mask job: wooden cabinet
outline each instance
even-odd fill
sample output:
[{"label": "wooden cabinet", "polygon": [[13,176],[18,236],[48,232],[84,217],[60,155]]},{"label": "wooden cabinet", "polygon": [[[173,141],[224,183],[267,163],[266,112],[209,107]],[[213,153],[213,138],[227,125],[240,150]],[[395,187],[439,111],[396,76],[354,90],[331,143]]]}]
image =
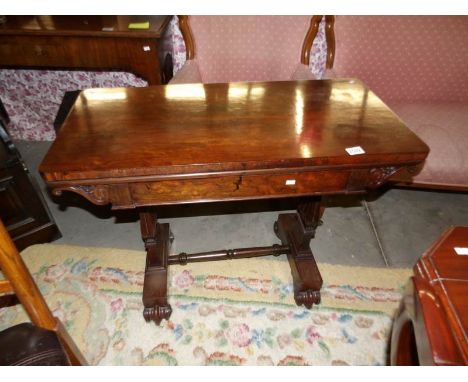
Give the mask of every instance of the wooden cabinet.
[{"label": "wooden cabinet", "polygon": [[0,217],[19,250],[23,249],[33,244],[47,242],[59,238],[61,235],[57,227],[35,180],[26,167],[19,153],[10,139],[4,127],[4,122],[3,118],[0,122]]},{"label": "wooden cabinet", "polygon": [[[159,47],[164,31],[170,20],[171,16],[7,16],[5,24],[0,25],[0,67],[7,68],[55,68],[62,69],[66,68],[88,70],[122,70],[131,72],[147,81],[151,85],[157,85],[170,80],[172,69],[171,63],[166,59],[162,65],[160,61]],[[148,29],[129,29],[129,23],[145,21],[149,23]]]}]

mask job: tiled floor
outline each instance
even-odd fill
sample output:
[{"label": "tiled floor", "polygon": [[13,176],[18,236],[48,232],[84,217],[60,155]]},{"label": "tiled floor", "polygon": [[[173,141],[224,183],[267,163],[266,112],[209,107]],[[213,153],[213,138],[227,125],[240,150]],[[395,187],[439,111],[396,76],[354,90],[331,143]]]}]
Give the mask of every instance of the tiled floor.
[{"label": "tiled floor", "polygon": [[[455,193],[400,189],[389,189],[367,197],[367,202],[361,198],[351,197],[330,197],[327,202],[328,206],[323,217],[323,225],[319,227],[311,246],[318,261],[349,265],[408,267],[413,265],[417,259],[448,225],[468,225],[468,193]],[[160,213],[162,221],[169,221],[176,238],[173,248],[174,252],[186,251],[190,252],[257,245],[268,245],[279,242],[271,229],[280,209],[294,209],[294,201],[270,202],[233,203],[165,208]],[[112,211],[107,207],[97,207],[76,195],[66,193],[59,199],[51,200],[37,171],[38,166],[51,142],[34,142],[16,141],[17,146],[30,170],[39,181],[53,215],[63,235],[57,242],[78,245],[139,249],[143,248],[140,238],[138,216],[135,211]],[[278,257],[282,262],[286,257]]]}]

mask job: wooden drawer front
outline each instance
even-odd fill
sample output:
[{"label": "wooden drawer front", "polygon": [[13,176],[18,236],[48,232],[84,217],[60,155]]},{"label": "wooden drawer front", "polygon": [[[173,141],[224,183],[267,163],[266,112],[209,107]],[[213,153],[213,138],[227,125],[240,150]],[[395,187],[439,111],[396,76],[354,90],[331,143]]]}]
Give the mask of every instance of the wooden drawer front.
[{"label": "wooden drawer front", "polygon": [[60,37],[50,36],[0,36],[0,65],[9,66],[20,66],[33,67],[37,66],[52,67],[108,68],[119,69],[131,68],[131,63],[138,64],[146,64],[149,59],[151,63],[156,60],[157,43],[149,39],[129,39],[121,38],[117,40],[112,38],[100,37],[82,37],[64,36]]},{"label": "wooden drawer front", "polygon": [[71,47],[57,40],[41,38],[40,39],[18,38],[12,36],[7,38],[3,37],[0,40],[0,64],[4,65],[21,66],[46,66],[50,65],[67,67],[72,57]]},{"label": "wooden drawer front", "polygon": [[182,202],[228,200],[283,196],[305,195],[336,192],[345,190],[349,173],[344,171],[341,172],[310,172],[275,175],[257,175],[216,177],[185,180],[170,180],[129,184],[132,201],[136,205],[163,204]]}]

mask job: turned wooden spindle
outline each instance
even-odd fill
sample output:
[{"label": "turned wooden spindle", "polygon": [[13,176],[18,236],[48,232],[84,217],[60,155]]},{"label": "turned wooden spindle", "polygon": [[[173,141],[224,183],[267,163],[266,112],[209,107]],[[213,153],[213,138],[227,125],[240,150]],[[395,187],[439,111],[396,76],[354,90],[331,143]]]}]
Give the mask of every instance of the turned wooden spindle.
[{"label": "turned wooden spindle", "polygon": [[267,256],[271,255],[276,256],[289,253],[289,245],[280,245],[276,244],[276,245],[264,247],[259,247],[241,248],[225,250],[205,252],[189,254],[185,253],[169,256],[168,261],[168,265],[177,264],[184,265],[188,263],[197,262],[216,261],[245,258]]}]

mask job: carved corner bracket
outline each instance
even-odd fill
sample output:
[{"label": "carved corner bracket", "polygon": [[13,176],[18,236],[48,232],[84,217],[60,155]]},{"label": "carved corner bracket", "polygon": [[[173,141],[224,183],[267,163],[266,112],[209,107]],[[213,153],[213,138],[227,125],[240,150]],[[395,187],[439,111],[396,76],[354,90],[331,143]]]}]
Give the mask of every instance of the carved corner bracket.
[{"label": "carved corner bracket", "polygon": [[108,186],[104,185],[83,185],[79,186],[74,186],[54,187],[52,190],[52,194],[56,196],[61,196],[63,191],[68,191],[76,193],[84,197],[91,202],[97,205],[102,205],[109,204],[109,191]]},{"label": "carved corner bracket", "polygon": [[377,188],[381,186],[394,174],[400,169],[400,167],[392,166],[388,166],[386,167],[374,168],[370,170],[369,175],[367,186],[368,188],[373,189]]}]

